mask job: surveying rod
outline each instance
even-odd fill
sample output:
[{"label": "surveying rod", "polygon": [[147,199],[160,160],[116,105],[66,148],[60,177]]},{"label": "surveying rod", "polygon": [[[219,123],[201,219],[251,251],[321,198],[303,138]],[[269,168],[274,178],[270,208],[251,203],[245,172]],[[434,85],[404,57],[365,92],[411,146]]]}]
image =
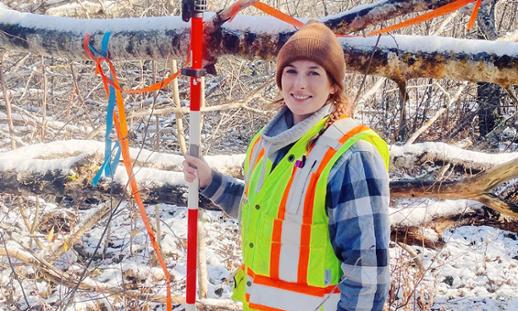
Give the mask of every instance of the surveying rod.
[{"label": "surveying rod", "polygon": [[[190,46],[192,66],[187,68],[182,68],[182,74],[190,77],[190,110],[189,153],[191,156],[200,157],[201,135],[201,121],[200,108],[202,100],[202,78],[206,72],[202,67],[203,53],[203,13],[206,9],[206,0],[182,0],[182,19],[186,22],[191,21],[191,41]],[[197,242],[198,234],[197,230],[198,220],[199,192],[199,182],[197,178],[189,185],[188,192],[188,219],[186,285],[186,310],[191,311],[196,310],[196,293],[197,259],[198,247]]]}]

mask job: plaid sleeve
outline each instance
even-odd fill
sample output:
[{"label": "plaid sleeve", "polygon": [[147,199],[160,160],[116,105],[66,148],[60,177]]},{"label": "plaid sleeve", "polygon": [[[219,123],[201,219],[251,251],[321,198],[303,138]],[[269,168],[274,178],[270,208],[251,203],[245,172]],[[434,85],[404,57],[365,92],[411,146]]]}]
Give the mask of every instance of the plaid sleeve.
[{"label": "plaid sleeve", "polygon": [[336,310],[382,310],[387,296],[390,283],[388,260],[388,249],[390,237],[390,226],[388,216],[389,192],[389,179],[382,160],[375,148],[367,142],[361,141],[352,146],[334,166],[329,178],[327,187],[326,206],[329,217],[329,224],[330,238],[337,257],[342,261],[343,278],[340,284],[341,298]]},{"label": "plaid sleeve", "polygon": [[208,186],[201,191],[201,194],[222,208],[224,212],[235,218],[238,218],[240,201],[244,191],[244,185],[243,181],[229,176],[224,175],[214,170],[212,172],[213,176],[212,181]]}]

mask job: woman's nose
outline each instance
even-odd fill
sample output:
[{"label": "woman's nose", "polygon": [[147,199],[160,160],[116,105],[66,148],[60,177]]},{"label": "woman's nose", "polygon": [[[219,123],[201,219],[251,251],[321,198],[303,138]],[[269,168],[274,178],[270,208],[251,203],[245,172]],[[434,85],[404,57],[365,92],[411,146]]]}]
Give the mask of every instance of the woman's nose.
[{"label": "woman's nose", "polygon": [[296,79],[295,80],[295,87],[299,89],[303,89],[306,88],[307,84],[307,83],[306,79],[304,75],[297,75]]}]

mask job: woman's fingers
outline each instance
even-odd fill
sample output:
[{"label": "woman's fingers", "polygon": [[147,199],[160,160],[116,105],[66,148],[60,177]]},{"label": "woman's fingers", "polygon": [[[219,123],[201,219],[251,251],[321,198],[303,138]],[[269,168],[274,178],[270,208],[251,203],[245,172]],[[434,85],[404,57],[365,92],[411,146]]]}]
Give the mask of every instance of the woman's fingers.
[{"label": "woman's fingers", "polygon": [[196,176],[196,169],[192,167],[193,166],[189,163],[190,162],[186,160],[182,162],[183,166],[184,179],[188,182],[192,182],[195,180]]},{"label": "woman's fingers", "polygon": [[200,166],[206,165],[206,162],[196,157],[189,155],[185,155],[185,162],[186,162],[191,166],[196,168],[200,168]]},{"label": "woman's fingers", "polygon": [[200,187],[204,187],[211,183],[212,177],[212,170],[204,160],[190,155],[185,155],[185,160],[183,161],[184,171],[185,180],[188,182],[192,182],[196,177],[199,177]]}]

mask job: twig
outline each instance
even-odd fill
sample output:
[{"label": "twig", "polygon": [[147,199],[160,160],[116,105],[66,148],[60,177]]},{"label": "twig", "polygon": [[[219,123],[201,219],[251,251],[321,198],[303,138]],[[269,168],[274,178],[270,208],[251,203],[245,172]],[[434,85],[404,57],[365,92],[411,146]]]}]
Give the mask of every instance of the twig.
[{"label": "twig", "polygon": [[41,130],[41,141],[45,141],[46,129],[46,124],[47,104],[48,82],[46,73],[45,58],[43,55],[41,58],[41,63],[42,85],[43,90],[42,103],[42,109]]},{"label": "twig", "polygon": [[89,259],[86,265],[72,290],[68,295],[68,299],[64,298],[57,308],[58,310],[62,308],[65,310],[72,300],[76,292],[79,288],[82,282],[87,276],[87,272],[95,257],[94,255],[96,254],[102,244],[103,238],[106,235],[108,228],[115,213],[118,209],[123,201],[122,198],[114,208],[113,207],[112,200],[110,200],[110,214],[105,227],[101,235],[92,255]]},{"label": "twig", "polygon": [[425,272],[425,268],[422,260],[418,254],[412,249],[412,247],[406,244],[401,242],[397,242],[398,245],[409,254],[412,259],[416,264],[419,269],[420,275],[423,276]]},{"label": "twig", "polygon": [[82,95],[77,81],[77,77],[74,66],[72,61],[71,60],[69,65],[71,73],[73,85],[79,102],[82,105],[85,110],[88,120],[92,128],[95,128],[95,124],[93,122],[88,108],[85,103],[84,99]]},{"label": "twig", "polygon": [[411,136],[408,140],[404,145],[406,146],[411,144],[415,142],[415,140],[431,126],[444,112],[446,112],[449,107],[458,100],[460,96],[467,86],[467,83],[464,83],[457,91],[457,93],[451,98],[450,94],[439,84],[436,85],[448,96],[449,100],[448,104],[437,111],[433,117],[429,120]]},{"label": "twig", "polygon": [[161,224],[160,213],[160,206],[161,205],[157,204],[155,206],[155,219],[156,225],[155,223],[156,228],[156,232],[158,248],[161,250],[162,249],[161,242],[161,227],[160,222]]},{"label": "twig", "polygon": [[11,259],[4,236],[4,232],[0,232],[1,234],[2,241],[4,246],[5,254],[8,260],[9,265],[12,271],[14,278],[18,283],[23,295],[25,302],[27,305],[27,310],[31,309],[31,305],[29,302],[22,283],[17,274],[14,267],[12,262]]},{"label": "twig", "polygon": [[[186,154],[187,150],[185,138],[184,133],[183,118],[182,113],[176,111],[175,115],[177,132],[177,140],[180,147],[181,154]],[[181,104],[179,95],[179,91],[178,80],[174,79],[172,83],[172,88],[173,98],[175,105],[176,109],[181,109]],[[172,71],[175,72],[178,70],[177,61],[173,58],[171,65]]]},{"label": "twig", "polygon": [[431,126],[443,113],[447,111],[447,107],[443,107],[437,111],[432,118],[431,118],[414,133],[407,141],[404,145],[409,145],[415,142],[415,140]]},{"label": "twig", "polygon": [[[201,112],[211,112],[227,110],[243,108],[261,114],[265,114],[265,112],[258,109],[252,108],[247,106],[249,102],[258,97],[261,97],[258,95],[252,95],[243,100],[226,104],[205,107],[200,109]],[[161,115],[173,113],[178,114],[185,114],[189,113],[189,107],[171,107],[169,108],[155,109],[154,114],[157,115]],[[137,111],[130,113],[129,117],[133,118],[138,117],[147,116],[150,110],[146,109],[145,110]]]},{"label": "twig", "polygon": [[11,149],[16,149],[16,142],[13,123],[12,116],[11,103],[9,93],[3,74],[3,66],[4,54],[3,54],[1,55],[0,56],[0,83],[1,83],[4,96],[5,104],[6,102],[6,107],[8,123],[9,132],[11,140]]},{"label": "twig", "polygon": [[518,106],[518,95],[517,95],[513,86],[509,86],[503,89],[510,95],[510,96],[513,100],[516,106],[517,104]]},{"label": "twig", "polygon": [[371,67],[374,55],[376,50],[378,46],[380,41],[381,35],[378,35],[377,38],[376,42],[373,48],[372,49],[367,68],[362,79],[361,83],[354,100],[352,104],[354,108],[357,103],[361,92],[365,83],[367,75],[368,74]]}]

